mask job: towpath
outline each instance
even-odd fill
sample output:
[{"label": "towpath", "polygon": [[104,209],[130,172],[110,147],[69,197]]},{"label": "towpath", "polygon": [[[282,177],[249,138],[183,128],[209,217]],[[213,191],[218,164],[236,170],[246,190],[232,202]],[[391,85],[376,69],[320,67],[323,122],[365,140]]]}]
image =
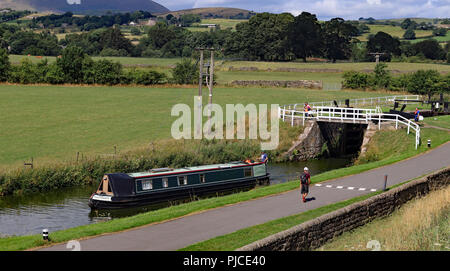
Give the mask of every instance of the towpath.
[{"label": "towpath", "polygon": [[[320,183],[319,186],[311,185],[309,197],[316,198],[306,203],[302,203],[299,189],[279,194],[206,211],[165,222],[128,230],[123,232],[104,235],[80,241],[82,250],[155,250],[164,251],[176,250],[192,244],[236,231],[240,229],[267,222],[276,219],[292,215],[333,203],[341,201],[382,189],[385,174],[388,174],[388,187],[432,172],[450,165],[450,141],[443,145],[428,152],[394,164],[371,170],[358,174]],[[65,243],[42,249],[43,250],[68,250]]]}]

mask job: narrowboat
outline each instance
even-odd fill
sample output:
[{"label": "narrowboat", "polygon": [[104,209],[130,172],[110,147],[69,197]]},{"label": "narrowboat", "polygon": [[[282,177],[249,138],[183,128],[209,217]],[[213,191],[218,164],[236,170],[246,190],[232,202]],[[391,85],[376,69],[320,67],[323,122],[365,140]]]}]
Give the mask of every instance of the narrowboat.
[{"label": "narrowboat", "polygon": [[105,174],[102,179],[96,192],[92,194],[89,200],[89,206],[93,209],[112,209],[145,205],[192,197],[194,195],[198,196],[237,189],[251,188],[257,184],[269,181],[269,175],[265,162],[243,161],[221,164],[205,165],[201,166],[181,168],[177,169],[167,168],[152,169],[146,172],[132,173],[121,173]]}]

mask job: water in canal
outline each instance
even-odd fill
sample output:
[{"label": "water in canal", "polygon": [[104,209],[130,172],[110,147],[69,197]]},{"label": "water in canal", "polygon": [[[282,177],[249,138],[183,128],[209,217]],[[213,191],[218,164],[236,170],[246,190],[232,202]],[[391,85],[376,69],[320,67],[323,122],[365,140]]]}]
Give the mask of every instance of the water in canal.
[{"label": "water in canal", "polygon": [[[139,213],[167,206],[169,204],[120,210],[108,211],[91,211],[87,204],[90,196],[97,188],[96,186],[77,188],[71,188],[44,193],[19,196],[12,196],[0,197],[0,237],[16,235],[40,234],[43,228],[47,228],[51,232],[106,220],[133,215]],[[271,184],[284,182],[295,179],[299,176],[305,166],[309,168],[312,175],[315,175],[330,170],[348,166],[352,161],[348,158],[328,158],[326,159],[314,160],[303,162],[272,164],[268,163],[268,171],[271,175]]]}]

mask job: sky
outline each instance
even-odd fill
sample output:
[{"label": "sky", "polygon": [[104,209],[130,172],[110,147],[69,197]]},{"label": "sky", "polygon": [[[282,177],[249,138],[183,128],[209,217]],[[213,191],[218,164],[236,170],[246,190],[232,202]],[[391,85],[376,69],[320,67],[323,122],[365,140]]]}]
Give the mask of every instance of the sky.
[{"label": "sky", "polygon": [[296,16],[304,11],[316,14],[319,19],[326,20],[331,18],[340,17],[348,20],[353,19],[372,17],[376,19],[411,18],[415,17],[438,18],[446,18],[450,17],[450,0],[240,0],[171,0],[154,0],[171,10],[175,10],[204,7],[229,7],[240,8],[257,12],[267,12],[276,13],[289,12]]}]

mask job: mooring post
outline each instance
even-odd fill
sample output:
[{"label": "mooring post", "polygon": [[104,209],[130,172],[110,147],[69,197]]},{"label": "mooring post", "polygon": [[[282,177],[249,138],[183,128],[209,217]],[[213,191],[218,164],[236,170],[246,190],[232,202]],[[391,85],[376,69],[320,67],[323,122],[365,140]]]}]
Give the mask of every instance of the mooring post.
[{"label": "mooring post", "polygon": [[385,175],[384,178],[383,191],[386,191],[387,189],[387,181],[388,175]]}]

